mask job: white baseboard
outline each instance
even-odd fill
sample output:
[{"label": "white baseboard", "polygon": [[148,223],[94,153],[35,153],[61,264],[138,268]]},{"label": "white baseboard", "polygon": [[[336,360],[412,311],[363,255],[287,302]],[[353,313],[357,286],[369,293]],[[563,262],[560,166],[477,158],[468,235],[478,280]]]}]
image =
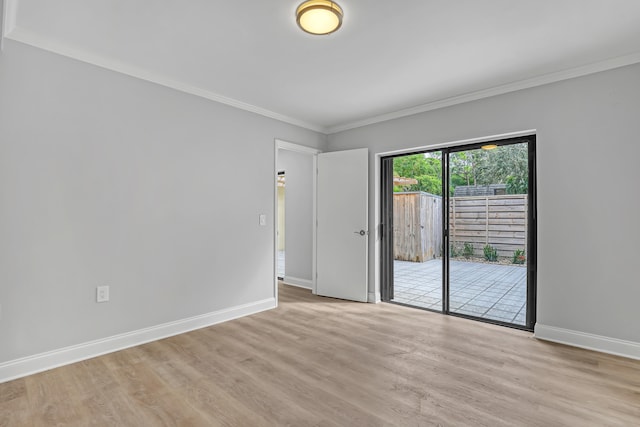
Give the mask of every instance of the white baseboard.
[{"label": "white baseboard", "polygon": [[289,285],[312,290],[312,282],[311,280],[303,279],[295,277],[285,275],[284,279],[283,280],[284,283]]},{"label": "white baseboard", "polygon": [[198,329],[275,308],[276,304],[275,297],[205,314],[113,336],[22,358],[11,361],[0,363],[0,383],[102,355]]},{"label": "white baseboard", "polygon": [[380,303],[381,301],[380,294],[376,292],[369,292],[368,295],[368,303]]},{"label": "white baseboard", "polygon": [[534,336],[539,339],[568,345],[624,357],[640,360],[640,343],[631,341],[627,341],[614,338],[554,327],[540,324],[536,324]]}]

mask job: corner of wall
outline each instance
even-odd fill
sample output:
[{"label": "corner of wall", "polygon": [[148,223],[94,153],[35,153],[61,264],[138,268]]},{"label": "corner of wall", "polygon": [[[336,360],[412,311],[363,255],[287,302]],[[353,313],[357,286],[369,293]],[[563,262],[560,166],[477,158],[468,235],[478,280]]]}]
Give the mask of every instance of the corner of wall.
[{"label": "corner of wall", "polygon": [[5,22],[4,24],[5,18],[5,0],[0,0],[0,51],[2,51],[4,46],[4,36]]},{"label": "corner of wall", "polygon": [[369,303],[374,303],[376,304],[381,302],[380,293],[378,292],[368,292],[368,296],[367,301]]}]

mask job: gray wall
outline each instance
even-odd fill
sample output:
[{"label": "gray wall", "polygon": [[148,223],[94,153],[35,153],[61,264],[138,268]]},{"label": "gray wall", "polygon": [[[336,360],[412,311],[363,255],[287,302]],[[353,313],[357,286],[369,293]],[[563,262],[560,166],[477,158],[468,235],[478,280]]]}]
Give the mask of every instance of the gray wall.
[{"label": "gray wall", "polygon": [[[273,297],[274,269],[274,137],[323,149],[327,137],[286,124],[5,40],[5,49],[0,55],[0,234],[0,362]],[[95,304],[95,286],[104,284],[111,285],[111,302]],[[259,213],[267,214],[267,227],[258,226]]]},{"label": "gray wall", "polygon": [[284,170],[286,174],[285,199],[285,278],[299,279],[311,281],[312,277],[312,242],[313,196],[313,155],[280,149],[278,153],[278,170]]},{"label": "gray wall", "polygon": [[[545,325],[636,342],[640,342],[638,307],[640,288],[637,268],[640,257],[640,206],[637,185],[640,181],[640,64],[411,116],[347,131],[329,136],[329,150],[370,147],[372,163],[375,153],[429,145],[537,128],[538,192],[538,322]],[[370,178],[370,223],[374,224],[374,176]],[[370,290],[373,291],[374,242],[371,238]]]}]

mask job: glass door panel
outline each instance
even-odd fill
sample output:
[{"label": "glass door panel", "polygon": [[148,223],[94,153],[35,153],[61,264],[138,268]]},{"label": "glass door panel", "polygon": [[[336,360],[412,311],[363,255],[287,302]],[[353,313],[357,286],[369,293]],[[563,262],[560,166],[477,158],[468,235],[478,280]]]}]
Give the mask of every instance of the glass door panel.
[{"label": "glass door panel", "polygon": [[449,153],[449,292],[449,312],[522,326],[526,326],[527,300],[527,263],[529,200],[529,158],[528,141],[513,144],[463,150]]},{"label": "glass door panel", "polygon": [[402,156],[393,158],[393,199],[392,203],[393,215],[393,289],[391,301],[438,311],[443,311],[443,216],[442,153],[438,151]]}]

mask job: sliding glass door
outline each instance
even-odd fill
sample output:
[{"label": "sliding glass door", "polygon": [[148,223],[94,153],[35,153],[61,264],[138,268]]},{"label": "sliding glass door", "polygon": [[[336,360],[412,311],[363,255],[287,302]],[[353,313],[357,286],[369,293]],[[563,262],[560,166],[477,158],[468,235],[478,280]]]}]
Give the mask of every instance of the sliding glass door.
[{"label": "sliding glass door", "polygon": [[445,205],[442,195],[444,187],[442,179],[442,152],[437,151],[396,157],[391,159],[393,168],[393,183],[392,202],[390,206],[393,222],[393,244],[390,253],[393,257],[393,297],[388,300],[418,307],[436,310],[442,310],[443,296],[443,216]]},{"label": "sliding glass door", "polygon": [[531,330],[535,322],[535,136],[519,138],[399,156],[383,158],[382,213],[383,223],[382,300]]}]

